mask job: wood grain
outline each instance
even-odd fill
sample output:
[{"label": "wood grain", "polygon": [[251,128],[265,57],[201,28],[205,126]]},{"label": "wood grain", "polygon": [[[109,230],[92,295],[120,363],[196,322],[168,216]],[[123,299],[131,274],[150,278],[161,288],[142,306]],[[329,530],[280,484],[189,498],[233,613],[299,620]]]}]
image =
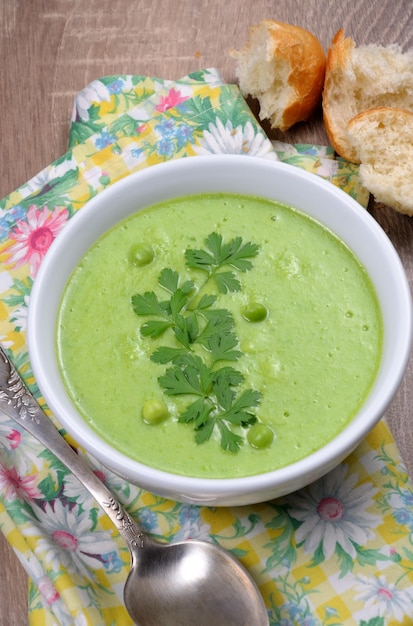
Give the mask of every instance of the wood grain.
[{"label": "wood grain", "polygon": [[[327,49],[335,32],[341,27],[360,44],[373,42],[385,45],[396,42],[406,49],[413,46],[413,6],[411,0],[304,0],[224,0],[87,0],[0,0],[0,56],[1,60],[0,117],[0,197],[4,196],[33,176],[66,150],[69,122],[74,95],[93,79],[106,75],[121,73],[142,74],[174,79],[201,68],[217,67],[227,82],[235,82],[234,62],[229,55],[229,49],[243,47],[249,26],[266,17],[298,24],[312,31]],[[4,539],[0,535],[0,626],[21,626],[27,623],[27,583],[22,569]],[[405,378],[387,414],[393,432],[411,476],[413,476],[413,428],[411,422],[411,409],[413,405],[412,362]],[[413,281],[413,220],[372,202],[370,210],[391,238],[401,257],[409,277]],[[320,113],[310,123],[298,125],[286,134],[268,133],[273,137],[289,141],[327,143]]]}]

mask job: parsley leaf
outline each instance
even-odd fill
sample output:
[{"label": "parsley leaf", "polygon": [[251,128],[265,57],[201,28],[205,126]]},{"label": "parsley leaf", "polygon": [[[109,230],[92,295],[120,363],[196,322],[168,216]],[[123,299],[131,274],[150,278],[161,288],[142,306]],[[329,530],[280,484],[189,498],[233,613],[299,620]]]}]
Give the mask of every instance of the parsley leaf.
[{"label": "parsley leaf", "polygon": [[187,407],[185,411],[183,411],[179,417],[178,421],[187,423],[194,422],[196,429],[202,428],[204,426],[209,422],[210,415],[213,407],[207,403],[204,397],[198,399]]},{"label": "parsley leaf", "polygon": [[259,250],[259,246],[250,242],[248,242],[241,246],[242,241],[240,237],[233,241],[236,242],[236,249],[231,250],[231,254],[228,262],[234,267],[243,272],[252,269],[253,266],[251,261],[249,259],[256,256]]},{"label": "parsley leaf", "polygon": [[209,235],[205,240],[205,244],[209,251],[188,249],[185,254],[188,265],[203,269],[209,265],[219,266],[228,265],[232,265],[242,272],[252,268],[252,264],[249,258],[256,256],[259,250],[259,246],[250,242],[243,244],[241,237],[236,237],[229,242],[224,244],[221,235],[214,232]]},{"label": "parsley leaf", "polygon": [[232,452],[237,452],[243,443],[243,438],[240,436],[232,432],[224,421],[219,421],[218,424],[221,436],[221,447],[225,450]]},{"label": "parsley leaf", "polygon": [[223,415],[223,419],[224,419],[234,424],[245,426],[251,425],[257,421],[256,416],[244,409],[246,409],[257,406],[260,399],[260,393],[255,390],[247,389],[236,399],[232,405]]},{"label": "parsley leaf", "polygon": [[238,371],[233,368],[226,366],[214,372],[213,380],[212,382],[214,391],[218,404],[226,411],[230,410],[234,397],[234,392],[232,388],[241,384],[244,380],[244,376]]},{"label": "parsley leaf", "polygon": [[138,315],[146,315],[151,316],[155,315],[160,316],[165,316],[166,313],[165,308],[159,301],[155,293],[153,292],[145,292],[143,295],[137,294],[132,297],[132,305],[134,312]]},{"label": "parsley leaf", "polygon": [[[166,268],[161,271],[158,280],[159,285],[172,294],[174,294],[178,288],[179,282],[179,274],[175,271],[169,268]],[[189,295],[194,290],[195,286],[193,281],[188,280],[183,283],[180,287],[181,292],[185,295]]]},{"label": "parsley leaf", "polygon": [[204,312],[204,316],[206,320],[206,324],[200,331],[197,338],[197,342],[208,350],[211,350],[211,341],[214,337],[221,336],[225,336],[225,335],[233,332],[234,322],[230,312],[224,309],[219,310]]},{"label": "parsley leaf", "polygon": [[184,369],[183,369],[178,366],[174,366],[166,370],[165,374],[159,377],[159,382],[167,395],[181,395],[188,394],[203,395],[200,386],[199,377],[198,379],[196,369],[188,366]]},{"label": "parsley leaf", "polygon": [[237,361],[242,355],[241,351],[233,349],[238,345],[238,340],[235,334],[227,332],[227,333],[219,335],[212,335],[208,340],[208,346],[211,352],[211,356],[213,363],[223,360],[232,361]]},{"label": "parsley leaf", "polygon": [[182,290],[178,288],[171,296],[169,303],[169,307],[170,313],[174,318],[178,315],[187,303],[189,297]]},{"label": "parsley leaf", "polygon": [[174,319],[175,325],[173,331],[178,342],[184,346],[188,349],[190,349],[191,344],[196,340],[199,332],[199,327],[197,318],[194,313],[190,313],[186,316],[180,315],[176,315]]},{"label": "parsley leaf", "polygon": [[215,272],[214,276],[219,292],[223,293],[241,291],[241,284],[239,280],[235,276],[233,272]]},{"label": "parsley leaf", "polygon": [[180,359],[178,364],[167,369],[166,373],[158,379],[160,384],[167,395],[172,395],[193,394],[205,396],[211,384],[211,374],[208,368],[199,357],[188,356],[187,358],[183,357]]},{"label": "parsley leaf", "polygon": [[154,362],[161,364],[166,364],[170,362],[174,362],[181,357],[187,354],[187,350],[184,348],[177,348],[162,346],[155,350],[152,354],[150,358]]},{"label": "parsley leaf", "polygon": [[158,281],[159,285],[163,287],[166,290],[172,293],[178,288],[179,278],[179,274],[175,271],[169,268],[164,268],[161,272],[159,276]]},{"label": "parsley leaf", "polygon": [[199,357],[187,356],[177,360],[175,366],[168,369],[165,375],[161,376],[158,380],[167,395],[179,395],[188,394],[198,396],[180,415],[178,421],[182,423],[193,423],[195,430],[195,438],[198,443],[208,441],[217,425],[221,438],[221,448],[235,453],[243,442],[243,438],[231,429],[235,427],[247,427],[257,421],[256,415],[246,410],[258,405],[260,398],[260,392],[250,389],[244,390],[237,398],[233,388],[241,384],[244,379],[243,375],[232,367],[224,367],[214,371],[207,367]]},{"label": "parsley leaf", "polygon": [[195,441],[199,444],[206,442],[210,439],[215,427],[216,421],[215,419],[211,419],[206,422],[196,430],[195,437]]},{"label": "parsley leaf", "polygon": [[157,321],[151,320],[143,324],[141,328],[141,332],[142,336],[146,337],[150,337],[154,339],[159,337],[165,333],[171,326],[171,323],[167,321]]},{"label": "parsley leaf", "polygon": [[215,295],[210,294],[206,294],[201,297],[201,298],[197,304],[196,308],[199,310],[207,309],[213,305],[217,299]]}]

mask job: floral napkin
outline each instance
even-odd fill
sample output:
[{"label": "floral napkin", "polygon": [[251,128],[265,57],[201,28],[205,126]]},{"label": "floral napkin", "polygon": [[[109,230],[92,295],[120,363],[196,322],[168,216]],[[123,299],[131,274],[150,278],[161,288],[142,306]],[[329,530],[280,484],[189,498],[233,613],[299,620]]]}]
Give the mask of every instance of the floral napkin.
[{"label": "floral napkin", "polygon": [[[170,541],[193,538],[208,539],[225,547],[243,562],[259,585],[267,607],[271,626],[407,626],[413,624],[413,489],[385,420],[381,421],[347,460],[323,478],[299,491],[281,499],[245,507],[219,508],[199,507],[167,500],[129,484],[79,450],[128,510],[153,537]],[[173,82],[142,76],[112,76],[93,81],[75,99],[68,152],[0,203],[0,341],[41,403],[28,358],[26,342],[26,316],[33,279],[51,242],[82,204],[107,186],[134,171],[172,158],[221,153],[238,153],[282,160],[329,179],[366,206],[369,193],[359,185],[357,166],[336,158],[330,148],[270,142],[256,121],[236,86],[224,84],[217,70],[203,70]],[[132,623],[123,606],[122,595],[129,562],[128,550],[110,522],[86,491],[55,457],[0,412],[0,527],[29,575],[29,625],[126,626]]]}]

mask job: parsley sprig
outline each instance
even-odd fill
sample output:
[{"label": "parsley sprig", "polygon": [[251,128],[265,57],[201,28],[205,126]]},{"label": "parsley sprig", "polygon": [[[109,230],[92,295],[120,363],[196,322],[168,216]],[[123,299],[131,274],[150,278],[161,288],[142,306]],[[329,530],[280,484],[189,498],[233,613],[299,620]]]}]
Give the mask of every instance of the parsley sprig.
[{"label": "parsley sprig", "polygon": [[258,420],[252,411],[260,402],[260,392],[252,389],[239,390],[244,380],[243,374],[228,363],[238,361],[241,357],[232,314],[226,309],[213,307],[218,299],[216,293],[204,292],[214,282],[219,293],[240,291],[241,284],[234,271],[245,272],[253,268],[251,260],[258,252],[258,245],[243,242],[241,237],[236,237],[227,243],[223,242],[222,236],[214,232],[205,239],[206,250],[186,249],[185,261],[188,268],[201,270],[207,274],[201,285],[197,286],[192,280],[182,281],[179,273],[169,268],[163,269],[158,278],[158,284],[166,295],[164,300],[153,291],[137,294],[132,297],[133,310],[137,315],[151,318],[143,323],[140,329],[142,336],[157,339],[168,333],[174,333],[176,346],[160,346],[151,354],[151,361],[168,366],[164,374],[157,379],[165,394],[169,396],[190,396],[190,402],[178,418],[179,422],[193,424],[196,443],[202,443],[210,439],[214,430],[219,433],[222,448],[231,452],[237,452],[244,440],[236,431],[240,427],[249,427]]},{"label": "parsley sprig", "polygon": [[204,240],[207,250],[191,249],[186,250],[185,257],[187,266],[191,268],[205,270],[209,276],[215,279],[218,289],[222,293],[238,291],[241,289],[241,285],[233,271],[221,271],[224,266],[230,266],[242,272],[252,269],[253,265],[249,258],[256,256],[258,252],[258,246],[250,242],[244,244],[241,237],[236,237],[229,242],[224,244],[222,236],[216,233],[212,233]]}]

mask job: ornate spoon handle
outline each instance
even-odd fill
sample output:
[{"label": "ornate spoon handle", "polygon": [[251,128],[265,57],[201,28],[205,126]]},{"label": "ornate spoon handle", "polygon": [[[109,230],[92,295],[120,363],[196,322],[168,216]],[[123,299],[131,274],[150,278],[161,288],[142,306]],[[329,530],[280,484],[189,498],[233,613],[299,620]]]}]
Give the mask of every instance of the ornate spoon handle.
[{"label": "ornate spoon handle", "polygon": [[127,513],[109,490],[94,473],[86,463],[70,446],[60,434],[28,389],[1,346],[0,347],[0,407],[7,415],[30,433],[57,457],[82,483],[109,517],[126,542],[130,550],[137,547],[143,547],[143,543],[148,540],[140,527]]}]

